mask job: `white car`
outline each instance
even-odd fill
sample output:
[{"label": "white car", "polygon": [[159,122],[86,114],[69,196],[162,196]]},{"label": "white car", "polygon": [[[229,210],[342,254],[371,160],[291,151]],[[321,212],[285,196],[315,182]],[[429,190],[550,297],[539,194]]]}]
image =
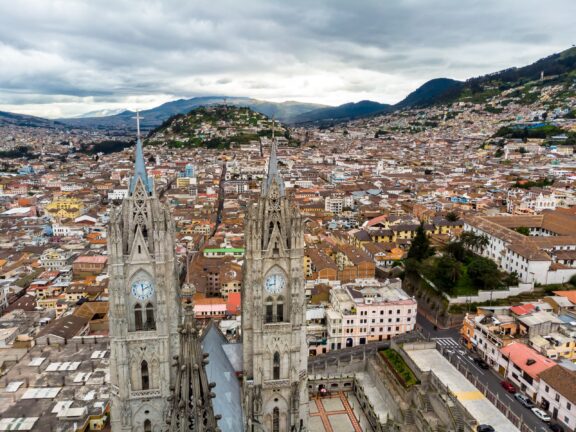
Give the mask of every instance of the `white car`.
[{"label": "white car", "polygon": [[531,409],[534,414],[541,420],[545,422],[549,422],[551,419],[549,415],[544,411],[541,409],[535,407]]}]

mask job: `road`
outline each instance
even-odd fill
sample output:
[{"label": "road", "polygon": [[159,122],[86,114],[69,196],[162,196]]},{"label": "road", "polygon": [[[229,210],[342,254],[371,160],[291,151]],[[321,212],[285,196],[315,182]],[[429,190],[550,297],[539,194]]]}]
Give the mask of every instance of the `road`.
[{"label": "road", "polygon": [[[434,324],[426,319],[423,315],[418,314],[417,318],[417,322],[423,335],[428,338],[436,341],[438,349],[454,364],[460,364],[468,370],[473,376],[477,377],[477,387],[486,386],[490,392],[494,393],[500,401],[504,401],[506,404],[515,415],[521,418],[525,425],[533,432],[540,432],[549,431],[547,425],[539,419],[528,409],[519,403],[511,394],[504,390],[500,384],[502,378],[494,369],[484,370],[479,368],[473,361],[473,354],[462,344],[458,328],[434,330]],[[527,431],[528,429],[522,428]]]}]

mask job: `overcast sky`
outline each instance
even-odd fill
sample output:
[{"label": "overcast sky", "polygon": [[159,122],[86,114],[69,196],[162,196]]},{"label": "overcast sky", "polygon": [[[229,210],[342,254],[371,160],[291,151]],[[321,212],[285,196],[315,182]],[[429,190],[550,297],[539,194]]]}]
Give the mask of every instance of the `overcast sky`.
[{"label": "overcast sky", "polygon": [[576,0],[325,0],[210,0],[163,0],[0,0],[0,110],[50,117],[71,116],[100,109],[149,108],[172,99],[211,95],[247,96],[275,101],[292,100],[315,102],[333,105],[366,99],[393,104],[427,80],[438,77],[464,79],[512,66],[521,66],[576,44]]}]

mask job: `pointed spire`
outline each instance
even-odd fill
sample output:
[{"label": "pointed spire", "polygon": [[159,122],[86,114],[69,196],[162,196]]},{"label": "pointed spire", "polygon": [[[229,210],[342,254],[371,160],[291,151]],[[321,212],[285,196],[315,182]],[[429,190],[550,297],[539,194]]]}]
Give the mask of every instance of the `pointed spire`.
[{"label": "pointed spire", "polygon": [[208,381],[205,367],[208,363],[208,355],[203,353],[200,342],[200,332],[196,324],[191,298],[187,298],[184,307],[184,322],[179,326],[180,340],[180,353],[175,358],[176,362],[177,380],[169,400],[171,406],[169,410],[167,420],[169,432],[193,431],[198,432],[220,432],[217,423],[221,416],[214,413],[212,400],[215,396],[213,389],[216,385]]},{"label": "pointed spire", "polygon": [[268,169],[267,176],[263,184],[262,189],[262,196],[266,196],[271,187],[275,181],[278,185],[280,196],[285,196],[285,187],[283,179],[282,179],[278,170],[277,149],[277,141],[275,137],[275,121],[273,117],[272,135],[272,139],[271,150],[268,163]]},{"label": "pointed spire", "polygon": [[145,187],[148,194],[152,194],[152,189],[150,180],[147,175],[146,170],[143,151],[143,145],[141,139],[140,125],[140,121],[142,118],[137,110],[135,119],[137,124],[137,137],[135,155],[135,165],[134,174],[131,180],[130,185],[130,194],[132,194],[136,185],[138,179],[141,179]]}]

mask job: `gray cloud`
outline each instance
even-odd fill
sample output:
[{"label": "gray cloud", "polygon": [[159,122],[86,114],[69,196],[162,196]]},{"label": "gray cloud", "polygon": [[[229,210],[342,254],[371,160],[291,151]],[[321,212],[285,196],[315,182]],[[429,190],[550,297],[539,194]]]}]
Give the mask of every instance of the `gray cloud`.
[{"label": "gray cloud", "polygon": [[534,0],[339,0],[213,1],[175,0],[20,0],[16,2],[0,2],[0,108],[51,116],[69,115],[101,108],[150,106],[173,98],[215,94],[279,100],[294,99],[335,104],[368,98],[393,104],[428,79],[443,76],[463,79],[515,65],[522,65],[570,46],[573,42],[573,18],[576,14],[576,3],[572,0],[549,0],[545,6]]}]

